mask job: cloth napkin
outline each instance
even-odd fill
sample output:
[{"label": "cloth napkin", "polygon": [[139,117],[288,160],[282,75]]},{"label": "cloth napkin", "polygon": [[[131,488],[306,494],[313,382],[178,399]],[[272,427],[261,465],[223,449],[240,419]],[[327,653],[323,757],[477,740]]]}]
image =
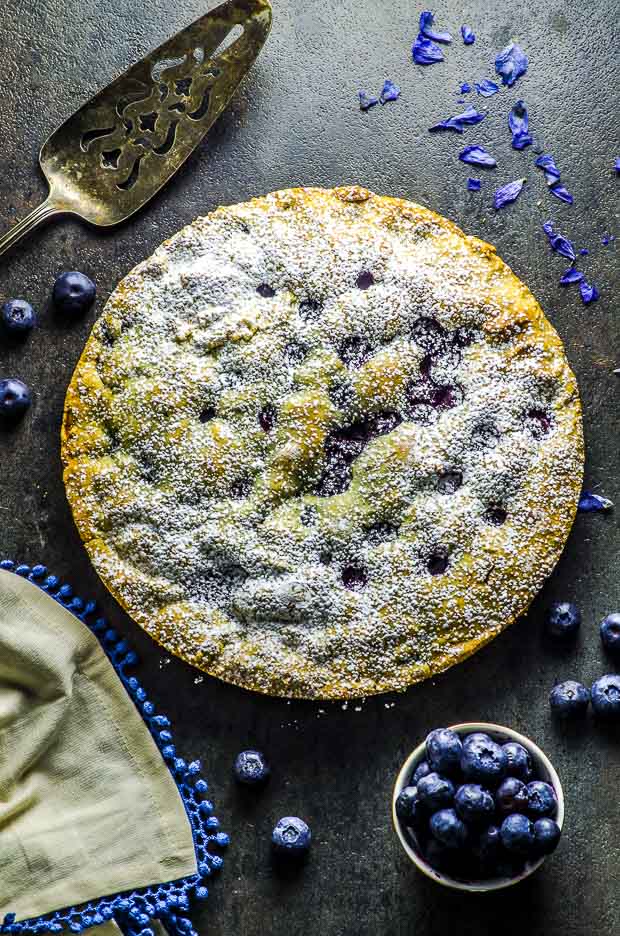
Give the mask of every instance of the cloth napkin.
[{"label": "cloth napkin", "polygon": [[[149,731],[99,643],[89,627],[29,581],[0,570],[0,920],[10,912],[20,921],[125,891],[170,882],[198,872],[191,825],[177,786]],[[119,932],[113,919],[96,929],[103,936]]]}]

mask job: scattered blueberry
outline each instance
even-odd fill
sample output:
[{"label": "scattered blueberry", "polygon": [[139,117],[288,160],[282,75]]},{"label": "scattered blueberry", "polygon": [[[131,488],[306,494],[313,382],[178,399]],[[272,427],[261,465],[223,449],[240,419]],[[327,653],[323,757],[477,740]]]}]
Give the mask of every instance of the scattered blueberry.
[{"label": "scattered blueberry", "polygon": [[268,778],[271,771],[265,757],[261,752],[254,750],[246,750],[239,753],[234,763],[233,772],[236,780],[245,785],[255,786],[264,783]]},{"label": "scattered blueberry", "polygon": [[536,854],[541,855],[547,855],[554,851],[558,844],[561,836],[561,830],[559,826],[553,819],[547,818],[540,818],[534,824],[534,844],[533,849]]},{"label": "scattered blueberry", "polygon": [[272,832],[272,843],[275,850],[278,854],[294,857],[301,857],[308,852],[312,838],[310,829],[304,821],[297,817],[284,817],[279,820]]},{"label": "scattered blueberry", "polygon": [[519,779],[515,777],[507,777],[500,785],[495,796],[495,801],[498,811],[502,814],[517,813],[526,811],[529,799],[526,785]]},{"label": "scattered blueberry", "polygon": [[426,751],[428,763],[432,771],[449,776],[459,771],[463,748],[460,736],[451,730],[446,728],[433,730],[426,738]]},{"label": "scattered blueberry", "polygon": [[614,612],[606,617],[601,623],[600,628],[600,634],[603,645],[606,651],[613,655],[620,655],[620,613]]},{"label": "scattered blueberry", "polygon": [[577,681],[568,680],[554,686],[549,697],[549,703],[553,714],[562,719],[571,719],[585,716],[590,699],[590,694],[587,688]]},{"label": "scattered blueberry", "polygon": [[12,378],[0,380],[0,416],[4,422],[13,422],[18,420],[25,412],[31,404],[31,394],[29,389],[25,383],[18,379]]},{"label": "scattered blueberry", "polygon": [[491,819],[495,809],[495,805],[492,795],[483,787],[477,784],[465,784],[458,787],[455,797],[455,809],[460,818],[467,823],[471,824],[482,823]]},{"label": "scattered blueberry", "polygon": [[454,798],[454,787],[451,781],[438,775],[436,772],[432,772],[419,780],[417,788],[420,802],[425,808],[432,812],[451,806]]},{"label": "scattered blueberry", "polygon": [[517,813],[512,813],[504,819],[500,828],[500,834],[502,843],[505,849],[510,852],[524,855],[531,853],[535,838],[534,827],[531,821],[524,815]]},{"label": "scattered blueberry", "polygon": [[464,745],[461,761],[461,768],[465,777],[468,781],[479,782],[488,785],[497,785],[506,774],[508,763],[507,755],[499,744],[491,740],[476,739]]},{"label": "scattered blueberry", "polygon": [[454,809],[450,808],[445,808],[433,814],[430,820],[430,829],[434,838],[449,848],[456,849],[462,847],[465,843],[467,839],[467,828],[465,824],[459,817]]},{"label": "scattered blueberry", "polygon": [[531,756],[524,746],[516,742],[507,742],[502,746],[508,760],[508,773],[512,776],[526,782],[530,780],[533,770]]},{"label": "scattered blueberry", "polygon": [[549,609],[546,620],[546,629],[548,634],[554,638],[567,639],[575,637],[579,629],[581,622],[581,614],[578,608],[574,604],[567,602],[560,602],[552,604]]},{"label": "scattered blueberry", "polygon": [[557,811],[557,799],[553,788],[550,784],[543,781],[536,780],[531,782],[527,786],[528,805],[527,809],[528,815],[535,819],[546,817],[554,817]]},{"label": "scattered blueberry", "polygon": [[419,763],[411,778],[411,784],[416,785],[422,777],[426,776],[432,772],[430,766],[428,762],[424,760]]},{"label": "scattered blueberry", "polygon": [[53,289],[53,303],[59,311],[72,315],[78,315],[87,311],[92,305],[95,299],[96,287],[92,280],[81,272],[73,271],[63,273],[56,279]]},{"label": "scattered blueberry", "polygon": [[32,306],[26,301],[22,299],[10,299],[4,303],[0,311],[0,320],[5,331],[15,336],[24,336],[35,326],[37,318],[36,314]]},{"label": "scattered blueberry", "polygon": [[602,719],[613,721],[620,721],[620,675],[614,674],[609,674],[601,677],[591,686],[591,700],[593,709],[596,716]]}]

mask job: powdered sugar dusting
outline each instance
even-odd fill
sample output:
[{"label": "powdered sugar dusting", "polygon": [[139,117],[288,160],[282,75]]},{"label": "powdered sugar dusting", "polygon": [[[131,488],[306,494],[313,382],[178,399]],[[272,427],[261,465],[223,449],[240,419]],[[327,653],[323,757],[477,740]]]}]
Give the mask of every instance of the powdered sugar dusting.
[{"label": "powdered sugar dusting", "polygon": [[63,438],[66,488],[81,535],[103,580],[140,624],[168,649],[213,674],[260,691],[318,698],[356,697],[408,685],[454,663],[492,637],[524,610],[559,556],[573,517],[581,481],[583,453],[578,392],[559,340],[531,295],[488,247],[427,210],[354,187],[340,190],[297,189],[219,210],[181,231],[121,282],[93,331],[68,393]]}]

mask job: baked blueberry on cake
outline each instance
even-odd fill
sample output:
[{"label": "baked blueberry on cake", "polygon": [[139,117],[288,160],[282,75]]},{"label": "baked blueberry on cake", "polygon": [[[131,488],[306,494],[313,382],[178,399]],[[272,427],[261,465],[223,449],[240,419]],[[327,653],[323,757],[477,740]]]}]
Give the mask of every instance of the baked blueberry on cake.
[{"label": "baked blueberry on cake", "polygon": [[265,693],[312,698],[342,698],[405,688],[467,657],[524,612],[558,559],[573,520],[582,479],[583,447],[579,395],[558,336],[529,291],[487,245],[425,208],[354,187],[329,190],[296,188],[217,210],[179,232],[122,280],[93,329],[67,394],[62,447],[67,493],[81,537],[102,580],[135,620],[167,649],[219,678]]}]

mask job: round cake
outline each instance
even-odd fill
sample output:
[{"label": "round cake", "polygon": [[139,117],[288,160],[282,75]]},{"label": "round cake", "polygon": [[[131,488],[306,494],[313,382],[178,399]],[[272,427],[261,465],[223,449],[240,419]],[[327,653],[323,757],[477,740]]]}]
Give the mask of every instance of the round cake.
[{"label": "round cake", "polygon": [[103,582],[129,614],[166,649],[220,679],[263,693],[319,699],[349,698],[404,688],[452,666],[492,639],[526,609],[561,553],[575,513],[584,467],[579,392],[559,338],[532,295],[488,245],[417,204],[354,188],[297,188],[216,210],[177,233],[119,284],[93,329],[68,390],[62,436],[66,490],[80,535]]}]

